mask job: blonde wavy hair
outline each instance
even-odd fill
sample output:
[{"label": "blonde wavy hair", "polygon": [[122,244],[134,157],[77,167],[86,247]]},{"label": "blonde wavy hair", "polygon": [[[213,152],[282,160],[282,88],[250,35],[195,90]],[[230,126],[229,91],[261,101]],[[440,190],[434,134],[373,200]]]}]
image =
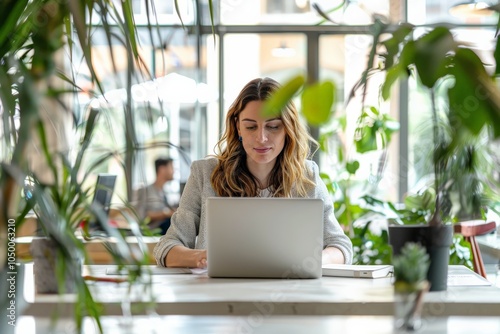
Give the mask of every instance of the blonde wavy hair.
[{"label": "blonde wavy hair", "polygon": [[[236,125],[240,114],[249,102],[266,100],[280,87],[279,83],[270,78],[258,78],[247,83],[229,109],[226,117],[224,133],[216,146],[218,163],[211,176],[211,183],[217,195],[225,197],[256,197],[260,195],[259,183],[250,172],[247,167],[246,158],[246,153],[240,141]],[[273,197],[292,197],[292,189],[297,196],[305,197],[309,188],[315,185],[308,175],[305,162],[312,154],[311,145],[317,147],[317,143],[310,135],[306,127],[301,120],[294,104],[291,100],[282,111],[280,118],[284,124],[285,132],[285,144],[282,152],[278,155],[276,163],[271,172],[268,189]]]}]

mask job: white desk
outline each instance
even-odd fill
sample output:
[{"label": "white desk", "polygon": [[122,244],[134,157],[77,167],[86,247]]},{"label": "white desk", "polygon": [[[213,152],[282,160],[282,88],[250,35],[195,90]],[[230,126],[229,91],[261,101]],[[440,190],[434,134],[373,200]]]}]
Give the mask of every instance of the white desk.
[{"label": "white desk", "polygon": [[[177,334],[195,333],[214,334],[228,333],[241,334],[274,334],[278,333],[305,334],[328,334],[332,333],[355,334],[363,333],[380,334],[393,333],[393,318],[389,316],[277,316],[262,317],[239,316],[172,316],[135,317],[128,323],[124,323],[124,319],[120,317],[105,317],[101,318],[104,334],[121,334],[125,333],[136,334],[162,333]],[[439,317],[437,318],[424,318],[420,329],[414,333],[422,334],[433,333],[467,334],[479,332],[483,334],[500,334],[500,317]],[[74,323],[69,319],[59,319],[55,328],[51,327],[49,318],[36,318],[23,316],[19,319],[15,334],[21,334],[76,333]],[[99,333],[91,320],[84,321],[83,334],[95,334]]]},{"label": "white desk", "polygon": [[[394,299],[391,278],[371,279],[326,277],[308,280],[256,279],[217,279],[209,278],[204,274],[179,274],[177,275],[153,275],[152,292],[156,299],[155,311],[162,315],[238,315],[242,316],[254,314],[264,316],[275,315],[393,315]],[[500,289],[490,286],[449,286],[447,291],[429,293],[425,296],[423,314],[431,317],[454,316],[498,316],[500,312]],[[29,304],[24,314],[45,317],[49,317],[56,308],[61,316],[72,316],[73,295],[35,295],[33,291],[33,282],[26,284],[26,298]],[[122,315],[121,303],[126,295],[128,287],[126,283],[110,283],[96,282],[91,288],[95,298],[103,303],[107,315]],[[482,278],[463,266],[450,266],[449,275],[472,275]],[[111,277],[104,273],[109,266],[87,266],[94,276]],[[135,294],[136,300],[146,296],[142,291]],[[30,277],[28,266],[26,277]]]}]

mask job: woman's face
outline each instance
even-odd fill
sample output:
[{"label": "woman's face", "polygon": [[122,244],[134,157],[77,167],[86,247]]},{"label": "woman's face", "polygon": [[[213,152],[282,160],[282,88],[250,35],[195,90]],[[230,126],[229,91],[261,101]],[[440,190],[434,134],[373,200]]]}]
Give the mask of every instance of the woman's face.
[{"label": "woman's face", "polygon": [[240,113],[237,123],[238,134],[242,139],[242,144],[247,155],[247,162],[249,166],[253,164],[261,164],[270,165],[271,169],[274,165],[277,157],[284,148],[286,135],[284,125],[281,119],[275,117],[266,119],[260,115],[264,101],[250,101]]}]

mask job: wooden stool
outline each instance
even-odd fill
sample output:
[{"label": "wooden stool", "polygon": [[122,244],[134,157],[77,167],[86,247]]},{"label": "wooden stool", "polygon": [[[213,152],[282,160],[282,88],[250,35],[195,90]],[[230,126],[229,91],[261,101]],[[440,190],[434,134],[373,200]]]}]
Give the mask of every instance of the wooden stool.
[{"label": "wooden stool", "polygon": [[474,271],[485,278],[487,278],[479,246],[477,242],[475,237],[481,235],[487,234],[494,231],[496,228],[496,223],[493,221],[488,222],[484,220],[473,220],[456,223],[454,225],[454,232],[463,235],[465,240],[470,243],[473,257],[473,263]]}]

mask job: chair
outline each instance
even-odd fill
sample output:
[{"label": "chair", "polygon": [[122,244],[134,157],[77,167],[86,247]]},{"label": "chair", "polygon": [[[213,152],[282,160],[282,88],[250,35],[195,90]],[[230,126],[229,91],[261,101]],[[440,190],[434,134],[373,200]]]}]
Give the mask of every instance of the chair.
[{"label": "chair", "polygon": [[454,224],[454,232],[463,235],[465,240],[469,242],[471,246],[472,253],[473,259],[473,267],[475,272],[485,278],[487,278],[479,246],[477,242],[475,237],[493,232],[496,228],[496,224],[493,220],[488,222],[484,220],[471,220],[469,221],[465,221]]}]

